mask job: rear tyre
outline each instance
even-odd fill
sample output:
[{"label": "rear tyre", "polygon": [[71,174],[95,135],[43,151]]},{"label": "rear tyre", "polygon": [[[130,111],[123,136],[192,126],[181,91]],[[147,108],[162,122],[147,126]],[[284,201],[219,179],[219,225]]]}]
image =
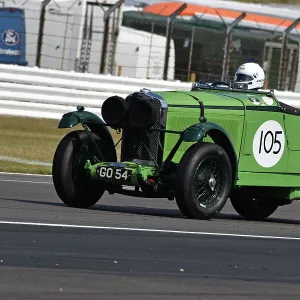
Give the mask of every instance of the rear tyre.
[{"label": "rear tyre", "polygon": [[267,218],[275,212],[279,205],[275,200],[265,199],[259,196],[252,194],[250,189],[244,188],[239,188],[234,191],[230,197],[231,203],[236,212],[246,220],[252,220],[259,221],[263,220]]},{"label": "rear tyre", "polygon": [[[52,171],[53,181],[56,192],[60,198],[67,206],[79,208],[88,208],[96,204],[103,194],[105,190],[104,183],[97,181],[93,181],[89,178],[84,169],[84,165],[87,159],[92,160],[96,153],[93,146],[90,141],[87,134],[84,130],[79,130],[68,133],[61,141],[58,146],[54,155]],[[108,143],[94,134],[95,139],[103,154],[107,160],[112,159],[114,162],[113,151],[110,151]]]},{"label": "rear tyre", "polygon": [[219,213],[224,206],[230,193],[232,182],[232,173],[230,160],[225,150],[217,144],[209,143],[199,143],[193,145],[183,156],[177,168],[176,201],[180,210],[186,217],[200,219],[210,219]]}]

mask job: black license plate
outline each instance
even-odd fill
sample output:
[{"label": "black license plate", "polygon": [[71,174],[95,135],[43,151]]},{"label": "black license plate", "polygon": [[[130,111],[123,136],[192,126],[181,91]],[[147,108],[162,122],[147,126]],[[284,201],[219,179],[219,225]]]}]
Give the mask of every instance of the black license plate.
[{"label": "black license plate", "polygon": [[97,168],[97,173],[98,177],[105,179],[114,180],[128,181],[130,180],[132,175],[132,171],[124,168],[117,168],[101,166]]}]

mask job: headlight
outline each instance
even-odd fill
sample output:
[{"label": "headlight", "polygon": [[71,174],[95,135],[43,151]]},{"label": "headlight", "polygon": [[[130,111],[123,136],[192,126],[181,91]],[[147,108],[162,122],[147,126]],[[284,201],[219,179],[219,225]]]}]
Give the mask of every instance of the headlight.
[{"label": "headlight", "polygon": [[109,125],[114,127],[121,128],[122,126],[126,121],[128,113],[128,103],[121,97],[117,96],[113,96],[108,98],[104,101],[101,111],[102,115],[102,116],[105,122]]},{"label": "headlight", "polygon": [[129,107],[129,120],[132,126],[138,127],[141,128],[149,128],[155,123],[156,119],[156,113],[154,105],[148,100],[144,99],[140,99],[135,101],[131,101]]}]

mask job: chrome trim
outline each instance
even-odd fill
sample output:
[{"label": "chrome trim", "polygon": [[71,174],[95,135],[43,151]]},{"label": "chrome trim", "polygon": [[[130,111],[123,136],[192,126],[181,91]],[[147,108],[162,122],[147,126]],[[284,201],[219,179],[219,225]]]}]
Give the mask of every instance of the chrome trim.
[{"label": "chrome trim", "polygon": [[139,90],[141,91],[139,92],[146,93],[151,93],[151,90],[147,88],[143,88]]},{"label": "chrome trim", "polygon": [[[167,123],[168,104],[166,100],[162,97],[159,95],[152,92],[148,92],[147,95],[153,98],[154,98],[158,99],[161,103],[162,109],[160,113],[161,115],[161,120],[160,129],[166,129]],[[158,156],[159,156],[159,160],[163,161],[164,148],[165,142],[165,137],[166,133],[163,131],[161,132],[160,133],[160,141],[161,149],[162,149]]]},{"label": "chrome trim", "polygon": [[159,100],[160,100],[161,103],[163,108],[168,108],[168,104],[166,100],[162,97],[159,95],[152,92],[150,92],[146,94],[148,95]]}]

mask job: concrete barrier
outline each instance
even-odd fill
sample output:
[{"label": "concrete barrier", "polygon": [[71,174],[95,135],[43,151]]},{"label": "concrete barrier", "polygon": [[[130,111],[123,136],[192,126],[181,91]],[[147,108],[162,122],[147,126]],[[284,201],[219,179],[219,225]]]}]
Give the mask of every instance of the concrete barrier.
[{"label": "concrete barrier", "polygon": [[[77,105],[84,105],[87,110],[91,110],[96,114],[101,115],[101,108],[104,100],[110,96],[117,95],[124,97],[130,93],[138,91],[142,88],[147,88],[158,91],[175,90],[190,90],[191,83],[176,81],[171,81],[139,79],[113,76],[71,72],[10,65],[0,65],[0,114],[19,116],[48,118],[55,119],[61,118],[62,114],[75,109]],[[300,108],[300,94],[291,92],[287,92],[275,91],[275,95],[279,100],[296,107]]]}]

